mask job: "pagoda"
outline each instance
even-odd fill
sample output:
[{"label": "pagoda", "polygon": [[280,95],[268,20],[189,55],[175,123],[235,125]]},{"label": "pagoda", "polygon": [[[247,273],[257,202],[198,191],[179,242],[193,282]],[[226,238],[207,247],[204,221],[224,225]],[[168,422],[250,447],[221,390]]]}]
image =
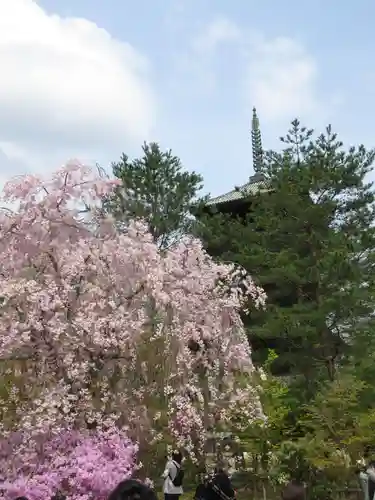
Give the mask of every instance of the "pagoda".
[{"label": "pagoda", "polygon": [[208,200],[205,205],[207,211],[213,208],[218,212],[236,215],[244,215],[248,213],[249,197],[253,194],[267,191],[267,184],[264,176],[261,172],[263,157],[262,141],[259,121],[255,106],[253,112],[251,133],[252,143],[253,168],[254,173],[246,184],[235,188],[227,193]]},{"label": "pagoda", "polygon": [[[244,221],[249,221],[249,215],[251,212],[252,195],[269,192],[268,183],[265,177],[262,173],[262,166],[264,159],[263,155],[262,140],[258,116],[255,108],[253,108],[253,112],[251,132],[252,146],[252,157],[254,174],[249,179],[247,183],[227,193],[217,197],[209,199],[205,204],[203,210],[208,216],[220,213],[235,217],[238,217]],[[284,376],[288,376],[290,372],[291,366],[288,360],[290,349],[288,339],[284,339],[280,337],[260,337],[255,334],[250,334],[249,339],[251,343],[253,352],[253,360],[257,363],[262,363],[266,360],[270,348],[278,353],[279,357],[272,365],[271,370],[275,375]],[[220,243],[214,242],[214,246],[207,245],[207,252],[214,256],[218,257],[231,248],[230,242],[219,238]],[[289,307],[297,300],[293,291],[290,296],[278,297],[276,301],[280,307]],[[267,295],[272,294],[276,291],[276,286],[270,283],[261,283]],[[251,329],[252,319],[250,318],[246,320],[247,326]]]}]

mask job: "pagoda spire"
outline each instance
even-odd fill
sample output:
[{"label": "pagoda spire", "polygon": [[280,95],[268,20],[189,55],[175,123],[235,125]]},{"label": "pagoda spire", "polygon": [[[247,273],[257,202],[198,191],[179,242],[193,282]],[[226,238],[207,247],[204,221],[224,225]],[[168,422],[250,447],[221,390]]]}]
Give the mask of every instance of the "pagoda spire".
[{"label": "pagoda spire", "polygon": [[255,174],[261,171],[262,162],[263,158],[262,141],[258,117],[255,106],[253,109],[252,126],[251,134],[252,142],[253,163],[253,167]]}]

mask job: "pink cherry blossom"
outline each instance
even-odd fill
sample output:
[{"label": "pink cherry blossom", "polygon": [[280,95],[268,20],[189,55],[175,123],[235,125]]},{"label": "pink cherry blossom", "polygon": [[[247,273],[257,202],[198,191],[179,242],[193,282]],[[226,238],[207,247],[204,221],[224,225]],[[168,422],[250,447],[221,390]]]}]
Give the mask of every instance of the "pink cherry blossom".
[{"label": "pink cherry blossom", "polygon": [[[133,473],[137,447],[132,444],[123,432],[115,429],[103,432],[93,431],[65,431],[37,436],[30,442],[23,436],[13,434],[0,443],[0,449],[2,453],[2,471],[6,476],[6,481],[0,486],[3,492],[1,498],[12,500],[19,496],[25,496],[30,500],[50,500],[53,495],[60,491],[64,492],[70,500],[81,500],[91,498],[99,500],[106,500],[109,494],[119,482],[129,477]],[[6,457],[4,452],[11,453],[12,460]]]},{"label": "pink cherry blossom", "polygon": [[6,436],[18,431],[27,442],[38,436],[95,428],[101,433],[106,429],[126,429],[127,435],[143,449],[162,439],[166,432],[195,459],[202,453],[207,431],[224,423],[228,429],[237,421],[230,416],[240,408],[250,421],[263,415],[254,385],[250,348],[240,315],[243,307],[261,307],[265,300],[264,294],[247,274],[233,265],[219,264],[207,255],[199,241],[187,237],[168,250],[160,253],[144,223],[133,222],[121,233],[101,209],[103,198],[112,192],[117,182],[99,177],[92,169],[72,162],[46,180],[29,175],[12,181],[4,188],[3,203],[16,208],[2,210],[0,221],[0,290],[0,365],[5,383],[0,396],[0,432]]}]

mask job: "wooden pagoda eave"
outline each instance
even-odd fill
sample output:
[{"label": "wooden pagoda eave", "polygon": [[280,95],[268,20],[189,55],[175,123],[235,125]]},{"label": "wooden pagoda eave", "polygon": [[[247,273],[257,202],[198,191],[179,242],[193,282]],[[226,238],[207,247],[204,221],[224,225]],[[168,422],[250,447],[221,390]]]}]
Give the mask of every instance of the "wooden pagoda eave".
[{"label": "wooden pagoda eave", "polygon": [[225,194],[210,199],[206,202],[205,207],[207,209],[211,208],[221,211],[230,212],[232,208],[239,207],[248,202],[249,197],[250,197],[261,192],[267,192],[268,190],[267,182],[262,174],[256,174],[250,178],[249,182],[240,187],[234,189]]}]

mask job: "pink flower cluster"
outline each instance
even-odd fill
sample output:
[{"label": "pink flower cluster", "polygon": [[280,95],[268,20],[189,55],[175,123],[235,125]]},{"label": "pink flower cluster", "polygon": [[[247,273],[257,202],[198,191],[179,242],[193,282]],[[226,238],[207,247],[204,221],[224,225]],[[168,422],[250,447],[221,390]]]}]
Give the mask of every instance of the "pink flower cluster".
[{"label": "pink flower cluster", "polygon": [[112,219],[103,213],[102,200],[113,191],[115,183],[96,175],[94,170],[72,162],[45,181],[31,175],[8,183],[2,197],[14,210],[2,209],[0,220],[0,368],[4,382],[0,398],[0,432],[19,431],[33,437],[68,427],[72,429],[127,427],[130,438],[141,444],[159,441],[167,431],[194,457],[202,448],[207,429],[217,425],[223,418],[229,426],[233,397],[237,408],[240,402],[250,420],[262,414],[252,378],[251,352],[240,316],[240,310],[251,305],[261,307],[266,297],[248,275],[234,266],[215,263],[207,254],[199,241],[187,237],[165,252],[160,252],[145,226],[138,222],[131,222],[120,231]]},{"label": "pink flower cluster", "polygon": [[1,463],[1,474],[6,480],[0,487],[1,491],[0,498],[11,500],[19,496],[25,496],[30,500],[48,500],[59,491],[65,493],[70,500],[87,500],[93,498],[100,500],[106,500],[109,494],[119,482],[129,477],[133,472],[137,448],[132,444],[124,433],[114,429],[104,431],[79,431],[68,430],[33,437],[33,439],[26,439],[26,435],[10,434],[8,439],[0,441]]}]

